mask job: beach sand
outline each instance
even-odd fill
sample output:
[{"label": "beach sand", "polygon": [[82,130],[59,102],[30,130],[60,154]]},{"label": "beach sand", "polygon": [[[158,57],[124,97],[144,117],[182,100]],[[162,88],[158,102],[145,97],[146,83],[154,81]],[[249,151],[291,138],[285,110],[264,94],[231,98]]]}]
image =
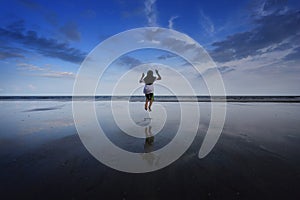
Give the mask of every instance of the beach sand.
[{"label": "beach sand", "polygon": [[[71,102],[49,101],[0,101],[1,128],[0,139],[0,191],[3,199],[40,199],[51,199],[55,198],[66,199],[300,199],[300,103],[228,103],[226,119],[223,131],[217,143],[209,154],[203,159],[198,159],[198,153],[208,128],[210,116],[210,102],[199,103],[201,116],[197,134],[190,148],[176,161],[163,169],[148,173],[136,174],[121,172],[108,167],[101,163],[90,154],[81,142],[74,124],[71,107]],[[122,133],[109,117],[108,108],[108,102],[96,102],[96,108],[100,123],[104,128],[108,137],[123,149],[142,153],[145,149],[145,140],[141,138],[134,139]],[[178,127],[180,117],[178,103],[155,102],[152,110],[156,110],[156,103],[164,106],[170,119],[165,125],[161,133],[154,136],[153,147],[148,151],[160,149],[171,141]],[[130,107],[137,109],[130,113],[140,119],[145,115],[142,102],[131,102]],[[196,106],[194,102],[189,105]]]}]

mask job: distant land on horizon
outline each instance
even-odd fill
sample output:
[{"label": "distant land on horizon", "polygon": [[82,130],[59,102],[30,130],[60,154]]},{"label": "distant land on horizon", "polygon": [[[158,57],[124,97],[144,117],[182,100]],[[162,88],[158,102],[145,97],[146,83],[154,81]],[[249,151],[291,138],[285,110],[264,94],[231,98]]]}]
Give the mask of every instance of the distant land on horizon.
[{"label": "distant land on horizon", "polygon": [[[172,95],[174,96],[168,95],[155,95],[155,101],[160,102],[196,102],[194,101],[203,102],[279,102],[296,103],[300,103],[300,96],[265,96],[243,95],[239,95],[217,96],[200,95],[194,96],[181,96],[183,95],[178,96]],[[36,100],[47,100],[51,101],[60,100],[64,101],[79,100],[91,100],[95,99],[97,101],[121,101],[140,102],[144,101],[145,97],[141,95],[127,96],[113,96],[105,95],[99,96],[101,95],[91,96],[54,96],[48,95],[50,96],[0,96],[0,100],[4,101],[27,100],[31,101]]]}]

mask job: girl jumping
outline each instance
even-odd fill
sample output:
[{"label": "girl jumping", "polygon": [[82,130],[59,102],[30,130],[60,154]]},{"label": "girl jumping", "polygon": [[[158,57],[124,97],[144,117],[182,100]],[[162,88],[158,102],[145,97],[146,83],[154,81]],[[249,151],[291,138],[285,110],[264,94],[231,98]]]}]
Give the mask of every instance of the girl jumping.
[{"label": "girl jumping", "polygon": [[[145,105],[145,110],[147,110],[151,111],[151,107],[154,99],[154,88],[153,83],[157,80],[161,80],[161,77],[157,70],[155,70],[157,77],[153,76],[153,72],[152,70],[148,70],[147,75],[144,79],[145,74],[143,73],[142,72],[142,76],[140,80],[140,83],[145,83],[144,89],[143,92],[144,93],[146,98]],[[149,102],[149,106],[148,108],[148,104]]]}]

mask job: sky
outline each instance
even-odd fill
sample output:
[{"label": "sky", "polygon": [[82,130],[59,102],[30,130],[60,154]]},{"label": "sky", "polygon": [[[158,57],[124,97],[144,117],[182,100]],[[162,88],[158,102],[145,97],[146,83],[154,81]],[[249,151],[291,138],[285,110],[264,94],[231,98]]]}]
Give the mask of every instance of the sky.
[{"label": "sky", "polygon": [[[0,15],[0,95],[72,95],[73,87],[76,76],[86,57],[101,43],[115,35],[128,30],[144,27],[158,27],[174,30],[187,35],[203,47],[215,63],[215,67],[221,73],[227,95],[300,95],[300,2],[296,0],[228,0],[224,1],[216,0],[205,1],[197,0],[74,0],[47,1],[43,0],[1,0]],[[161,74],[163,85],[176,84],[176,76],[169,72],[171,68],[186,76],[198,95],[207,95],[207,89],[203,78],[205,71],[201,75],[183,58],[170,52],[157,49],[142,49],[127,53],[114,60],[102,76],[96,94],[110,95],[114,86],[120,77],[132,69],[136,69],[129,79],[137,84],[141,73],[147,71],[147,66],[152,69],[158,68]],[[156,94],[168,94],[168,88],[157,86]],[[140,94],[142,90],[137,89],[134,94]],[[124,89],[123,94],[133,93]],[[120,83],[126,86],[127,82]],[[115,49],[119,48],[116,43]],[[176,87],[180,88],[179,83]]]}]

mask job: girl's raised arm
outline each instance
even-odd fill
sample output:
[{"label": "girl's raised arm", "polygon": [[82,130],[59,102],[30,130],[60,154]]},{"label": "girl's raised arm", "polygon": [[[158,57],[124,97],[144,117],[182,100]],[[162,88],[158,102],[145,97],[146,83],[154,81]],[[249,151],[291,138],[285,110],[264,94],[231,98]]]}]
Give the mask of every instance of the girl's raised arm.
[{"label": "girl's raised arm", "polygon": [[161,80],[161,78],[160,73],[159,75],[157,68],[155,71],[158,77],[156,80]]},{"label": "girl's raised arm", "polygon": [[143,81],[143,79],[145,75],[143,72],[141,78],[139,82],[142,83]]}]

